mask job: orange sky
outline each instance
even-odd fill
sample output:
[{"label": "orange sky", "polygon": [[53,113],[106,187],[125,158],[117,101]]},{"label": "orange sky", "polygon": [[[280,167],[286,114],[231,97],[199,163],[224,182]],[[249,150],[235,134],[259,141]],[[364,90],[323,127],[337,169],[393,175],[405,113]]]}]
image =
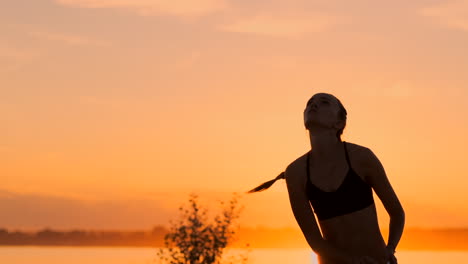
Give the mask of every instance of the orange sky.
[{"label": "orange sky", "polygon": [[[467,1],[394,1],[387,3],[367,1],[256,1],[205,0],[201,1],[89,0],[19,0],[2,4],[0,13],[0,120],[2,124],[0,148],[0,218],[5,219],[0,225],[13,228],[64,227],[145,228],[168,221],[193,190],[208,200],[214,197],[227,199],[230,192],[242,192],[274,177],[310,147],[302,119],[302,112],[309,97],[318,92],[328,92],[337,96],[348,110],[348,124],[342,139],[371,148],[381,160],[396,191],[405,207],[408,226],[464,226],[468,223],[467,158],[468,69],[468,28]],[[245,196],[244,225],[297,226],[290,210],[284,182],[278,182],[268,192]],[[94,215],[78,221],[76,216]],[[381,213],[382,225],[387,219]]]}]

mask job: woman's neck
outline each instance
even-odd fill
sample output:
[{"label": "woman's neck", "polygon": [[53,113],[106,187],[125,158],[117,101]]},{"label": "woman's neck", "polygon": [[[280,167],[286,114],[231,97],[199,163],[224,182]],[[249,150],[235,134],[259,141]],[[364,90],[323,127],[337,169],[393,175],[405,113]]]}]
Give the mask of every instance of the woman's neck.
[{"label": "woman's neck", "polygon": [[318,158],[329,158],[333,156],[339,148],[340,150],[343,142],[332,132],[328,131],[320,133],[309,134],[311,146],[311,155]]}]

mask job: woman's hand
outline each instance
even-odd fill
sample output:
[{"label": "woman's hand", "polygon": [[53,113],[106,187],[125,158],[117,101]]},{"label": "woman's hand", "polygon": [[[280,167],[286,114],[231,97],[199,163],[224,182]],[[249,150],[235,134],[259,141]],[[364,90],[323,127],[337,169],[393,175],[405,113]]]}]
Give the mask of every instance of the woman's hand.
[{"label": "woman's hand", "polygon": [[387,264],[397,264],[397,260],[394,254],[395,252],[394,248],[390,246],[388,246],[386,247],[387,253],[387,263],[385,264],[389,263]]}]

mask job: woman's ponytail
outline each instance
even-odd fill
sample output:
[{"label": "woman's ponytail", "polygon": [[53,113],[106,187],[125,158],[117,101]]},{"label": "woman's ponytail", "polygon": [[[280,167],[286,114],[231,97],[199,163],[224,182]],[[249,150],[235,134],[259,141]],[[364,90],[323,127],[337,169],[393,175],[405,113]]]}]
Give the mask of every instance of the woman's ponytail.
[{"label": "woman's ponytail", "polygon": [[275,179],[268,181],[249,191],[246,193],[252,193],[262,191],[268,189],[274,183],[278,180],[281,179],[285,179],[285,173],[283,172],[281,172]]}]

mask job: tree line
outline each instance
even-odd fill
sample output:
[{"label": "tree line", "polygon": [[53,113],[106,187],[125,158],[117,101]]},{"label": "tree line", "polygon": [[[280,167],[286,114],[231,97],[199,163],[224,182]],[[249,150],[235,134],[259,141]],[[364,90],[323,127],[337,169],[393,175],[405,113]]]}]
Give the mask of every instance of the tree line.
[{"label": "tree line", "polygon": [[0,228],[0,245],[36,245],[59,246],[139,246],[162,247],[164,244],[164,237],[169,231],[165,226],[155,226],[152,230],[148,231],[98,231],[80,230],[60,231],[47,228],[34,232],[14,231],[10,231],[4,228]]}]

